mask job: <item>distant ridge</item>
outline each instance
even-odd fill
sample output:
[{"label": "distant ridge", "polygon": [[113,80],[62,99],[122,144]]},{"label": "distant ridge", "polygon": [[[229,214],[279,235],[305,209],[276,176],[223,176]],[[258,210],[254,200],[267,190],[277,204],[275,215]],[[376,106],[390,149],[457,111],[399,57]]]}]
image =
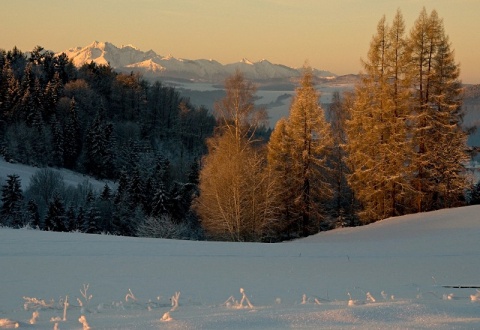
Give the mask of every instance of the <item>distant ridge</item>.
[{"label": "distant ridge", "polygon": [[[193,60],[176,58],[170,55],[166,56],[159,55],[152,50],[144,52],[131,45],[116,46],[111,43],[95,41],[89,45],[82,47],[71,48],[65,51],[66,55],[73,60],[74,65],[78,67],[86,63],[94,62],[98,64],[109,64],[116,70],[122,72],[140,72],[146,79],[166,78],[188,80],[193,81],[220,82],[233,73],[238,69],[242,71],[247,79],[256,80],[289,79],[300,76],[302,70],[279,64],[274,64],[265,59],[257,62],[252,62],[245,58],[238,62],[224,65],[214,60],[201,59]],[[334,73],[327,71],[314,69],[315,77],[325,79],[337,77]]]}]

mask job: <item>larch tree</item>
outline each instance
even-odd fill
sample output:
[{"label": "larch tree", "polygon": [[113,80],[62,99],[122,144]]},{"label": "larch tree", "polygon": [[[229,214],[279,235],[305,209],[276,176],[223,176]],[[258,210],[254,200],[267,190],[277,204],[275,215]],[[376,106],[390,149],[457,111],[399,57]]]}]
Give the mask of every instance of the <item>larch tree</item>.
[{"label": "larch tree", "polygon": [[363,222],[369,222],[401,214],[406,191],[408,191],[406,172],[407,160],[410,152],[407,140],[406,122],[408,113],[408,81],[406,73],[406,46],[404,36],[405,29],[401,13],[398,11],[391,28],[387,25],[384,16],[377,25],[377,34],[373,36],[367,58],[363,63],[364,69],[364,74],[360,83],[355,88],[355,100],[351,108],[350,119],[347,126],[348,140],[347,146],[348,154],[348,161],[352,172],[348,181],[362,205],[360,216]]},{"label": "larch tree", "polygon": [[294,161],[291,154],[292,143],[287,131],[288,121],[286,118],[281,118],[276,124],[269,141],[267,158],[268,162],[268,170],[272,175],[275,193],[274,198],[274,212],[277,214],[271,228],[275,236],[282,240],[297,237],[299,233],[298,226],[298,218],[299,214],[295,204],[295,191],[291,188],[295,179],[292,170]]},{"label": "larch tree", "polygon": [[327,157],[331,150],[333,143],[330,127],[325,118],[323,110],[319,104],[319,94],[314,85],[312,69],[305,67],[299,86],[296,90],[290,109],[290,114],[286,122],[281,121],[276,127],[272,135],[272,139],[269,145],[269,165],[272,170],[272,175],[278,180],[280,195],[289,191],[289,200],[280,203],[282,211],[290,213],[281,215],[295,225],[296,235],[305,236],[319,231],[325,219],[326,211],[325,205],[331,196],[331,187],[328,179],[329,171],[327,164]]},{"label": "larch tree", "polygon": [[377,26],[377,33],[372,39],[367,59],[364,63],[364,74],[360,83],[356,86],[354,103],[350,108],[350,119],[347,125],[347,146],[349,166],[352,172],[349,182],[363,208],[359,215],[365,223],[411,212],[419,212],[457,205],[461,202],[466,183],[463,164],[467,158],[466,134],[462,129],[461,88],[458,65],[454,62],[454,55],[444,31],[443,23],[434,10],[429,17],[424,8],[407,39],[402,14],[398,11],[390,28],[383,17]]},{"label": "larch tree", "polygon": [[332,96],[332,101],[330,105],[326,110],[326,115],[331,127],[333,142],[333,147],[328,159],[328,163],[331,170],[330,179],[333,193],[331,207],[331,213],[336,221],[336,227],[347,226],[351,226],[356,223],[355,206],[353,192],[348,184],[347,179],[350,172],[346,162],[346,154],[345,145],[347,140],[346,131],[346,123],[349,117],[348,109],[353,99],[353,95],[350,91],[345,93],[343,99],[338,91],[335,91]]},{"label": "larch tree", "polygon": [[194,202],[194,207],[201,219],[202,226],[210,237],[235,241],[257,241],[262,239],[265,227],[269,221],[268,181],[263,170],[264,164],[260,151],[256,148],[255,131],[265,117],[265,111],[254,106],[255,88],[250,82],[246,81],[239,71],[225,80],[226,96],[214,105],[218,124],[215,135],[207,141],[208,147],[208,155],[204,157],[199,179],[199,195]]},{"label": "larch tree", "polygon": [[462,91],[459,79],[459,68],[454,59],[454,53],[450,48],[449,40],[445,33],[443,23],[434,9],[429,16],[424,8],[415,23],[409,38],[410,73],[413,85],[411,125],[412,125],[413,148],[414,154],[411,164],[414,175],[412,182],[415,189],[415,194],[412,203],[413,210],[420,212],[456,205],[459,201],[467,184],[465,177],[463,163],[468,160],[466,143],[467,135],[461,128],[463,114],[462,109]]}]

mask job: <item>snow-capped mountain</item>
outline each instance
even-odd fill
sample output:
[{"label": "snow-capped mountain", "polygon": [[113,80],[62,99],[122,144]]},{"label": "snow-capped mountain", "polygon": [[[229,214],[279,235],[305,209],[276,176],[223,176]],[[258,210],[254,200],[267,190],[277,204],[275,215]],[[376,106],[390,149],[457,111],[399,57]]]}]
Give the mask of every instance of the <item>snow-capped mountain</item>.
[{"label": "snow-capped mountain", "polygon": [[[95,42],[87,46],[72,48],[64,52],[73,62],[77,67],[92,61],[98,64],[108,64],[118,71],[123,72],[139,72],[146,78],[163,78],[184,79],[196,81],[221,82],[238,69],[244,73],[247,79],[256,80],[286,79],[299,76],[300,69],[291,68],[280,64],[274,64],[266,60],[255,62],[244,59],[238,62],[224,65],[214,60],[199,59],[197,60],[179,59],[170,55],[166,56],[159,55],[152,50],[145,52],[131,45],[118,47],[108,42]],[[319,77],[335,77],[336,75],[328,71],[314,70],[315,75]]]}]

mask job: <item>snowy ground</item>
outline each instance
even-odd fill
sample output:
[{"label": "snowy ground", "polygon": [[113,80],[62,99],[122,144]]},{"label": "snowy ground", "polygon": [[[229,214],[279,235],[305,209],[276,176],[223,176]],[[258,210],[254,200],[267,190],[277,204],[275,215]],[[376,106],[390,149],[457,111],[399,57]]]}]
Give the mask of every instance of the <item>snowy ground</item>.
[{"label": "snowy ground", "polygon": [[[480,329],[480,295],[475,289],[444,288],[440,285],[480,285],[480,205],[389,219],[368,226],[325,232],[299,241],[277,244],[202,242],[120,237],[71,233],[58,233],[0,228],[0,328],[15,327],[30,329],[82,329],[79,317],[83,314],[92,329],[350,329],[426,329]],[[178,306],[172,311],[172,296],[179,292]],[[65,313],[63,304],[67,296],[69,305]],[[241,287],[247,298],[241,304]],[[35,311],[39,316],[31,321]]]},{"label": "snowy ground", "polygon": [[[29,186],[31,178],[36,172],[41,170],[41,168],[34,167],[26,165],[15,163],[10,163],[6,161],[0,157],[0,179],[6,180],[8,174],[9,175],[14,174],[18,175],[21,181],[22,189],[25,190]],[[115,184],[112,182],[102,181],[96,180],[91,177],[75,172],[65,169],[48,168],[53,171],[59,175],[61,175],[66,185],[75,186],[84,182],[87,181],[91,184],[94,189],[101,192],[106,182],[110,187],[115,187]]]}]

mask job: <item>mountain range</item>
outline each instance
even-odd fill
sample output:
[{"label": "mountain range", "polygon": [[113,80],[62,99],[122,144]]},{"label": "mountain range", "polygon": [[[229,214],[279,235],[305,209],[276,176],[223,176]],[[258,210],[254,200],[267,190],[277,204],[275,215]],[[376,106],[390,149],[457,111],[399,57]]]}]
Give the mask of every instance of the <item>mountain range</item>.
[{"label": "mountain range", "polygon": [[[238,69],[244,74],[247,79],[257,81],[289,79],[300,76],[302,68],[293,68],[279,64],[274,64],[265,59],[257,62],[250,61],[245,58],[238,62],[223,65],[219,61],[203,59],[193,60],[177,58],[170,55],[162,56],[151,50],[145,52],[131,45],[126,45],[118,47],[111,43],[95,41],[89,45],[82,47],[71,48],[63,52],[74,61],[73,62],[77,67],[93,61],[97,64],[108,64],[118,72],[137,72],[147,79],[176,79],[214,83],[221,82]],[[314,69],[314,75],[319,78],[327,79],[337,77],[334,73],[327,71]]]}]

